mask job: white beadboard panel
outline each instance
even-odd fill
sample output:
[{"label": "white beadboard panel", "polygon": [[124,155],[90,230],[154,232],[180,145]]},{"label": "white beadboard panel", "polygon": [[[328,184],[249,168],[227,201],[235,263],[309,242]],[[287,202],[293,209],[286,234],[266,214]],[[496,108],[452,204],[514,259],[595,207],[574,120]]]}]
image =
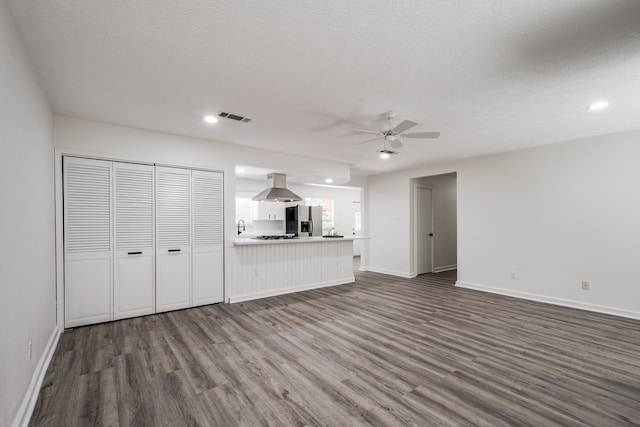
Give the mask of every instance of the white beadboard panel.
[{"label": "white beadboard panel", "polygon": [[266,296],[281,294],[337,284],[354,282],[352,248],[352,240],[342,241],[335,241],[274,245],[248,245],[235,247],[235,278],[229,297],[230,302],[259,298]]}]

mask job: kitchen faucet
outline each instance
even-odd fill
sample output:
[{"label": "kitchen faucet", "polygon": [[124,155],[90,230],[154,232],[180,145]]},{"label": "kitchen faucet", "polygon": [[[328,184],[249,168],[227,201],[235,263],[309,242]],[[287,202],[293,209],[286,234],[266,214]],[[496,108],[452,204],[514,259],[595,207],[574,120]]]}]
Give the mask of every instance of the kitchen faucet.
[{"label": "kitchen faucet", "polygon": [[[246,229],[245,225],[245,221],[241,219],[239,219],[237,227],[238,227],[237,234],[240,235]],[[242,230],[241,228],[242,226]]]}]

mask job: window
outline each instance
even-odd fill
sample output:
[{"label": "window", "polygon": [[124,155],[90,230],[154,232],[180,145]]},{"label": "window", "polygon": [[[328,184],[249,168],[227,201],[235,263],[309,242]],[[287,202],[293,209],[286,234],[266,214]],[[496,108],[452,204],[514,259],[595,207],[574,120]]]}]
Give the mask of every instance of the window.
[{"label": "window", "polygon": [[322,234],[325,235],[329,233],[332,228],[334,228],[334,203],[332,199],[305,198],[305,204],[309,206],[322,206]]}]

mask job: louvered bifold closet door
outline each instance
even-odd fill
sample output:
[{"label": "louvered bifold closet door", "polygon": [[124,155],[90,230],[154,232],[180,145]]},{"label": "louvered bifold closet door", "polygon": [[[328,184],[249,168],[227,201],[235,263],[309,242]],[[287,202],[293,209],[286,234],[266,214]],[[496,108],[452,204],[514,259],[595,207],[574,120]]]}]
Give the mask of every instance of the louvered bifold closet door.
[{"label": "louvered bifold closet door", "polygon": [[156,166],[156,311],[158,312],[190,307],[191,303],[191,170]]},{"label": "louvered bifold closet door", "polygon": [[154,166],[113,162],[114,185],[114,257],[114,318],[119,319],[150,314],[155,312],[154,298],[155,294],[154,214]]},{"label": "louvered bifold closet door", "polygon": [[224,297],[223,288],[224,281],[223,270],[223,174],[218,172],[211,172],[194,170],[192,172],[193,188],[193,306],[222,302]]},{"label": "louvered bifold closet door", "polygon": [[65,328],[112,320],[112,239],[111,216],[111,162],[68,157],[64,157],[63,162],[64,245],[65,267],[64,275],[65,291]]}]

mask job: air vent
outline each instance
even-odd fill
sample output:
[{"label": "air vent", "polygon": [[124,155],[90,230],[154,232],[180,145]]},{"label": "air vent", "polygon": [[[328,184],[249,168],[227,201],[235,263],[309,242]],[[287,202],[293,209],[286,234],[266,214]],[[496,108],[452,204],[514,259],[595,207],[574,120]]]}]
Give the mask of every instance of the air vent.
[{"label": "air vent", "polygon": [[245,123],[249,123],[253,120],[250,118],[235,114],[226,112],[219,112],[219,117],[225,118]]}]

